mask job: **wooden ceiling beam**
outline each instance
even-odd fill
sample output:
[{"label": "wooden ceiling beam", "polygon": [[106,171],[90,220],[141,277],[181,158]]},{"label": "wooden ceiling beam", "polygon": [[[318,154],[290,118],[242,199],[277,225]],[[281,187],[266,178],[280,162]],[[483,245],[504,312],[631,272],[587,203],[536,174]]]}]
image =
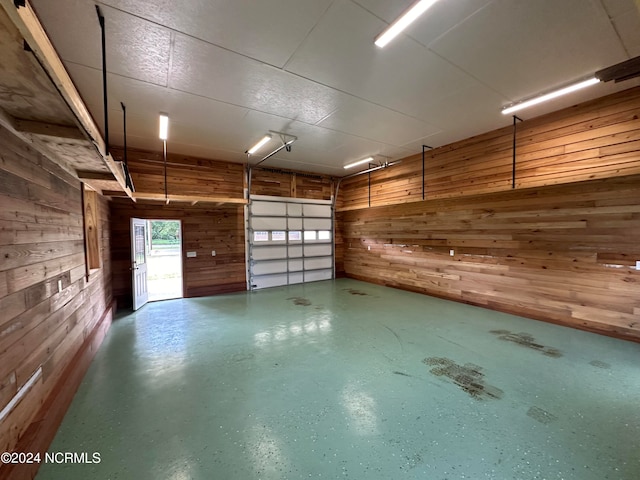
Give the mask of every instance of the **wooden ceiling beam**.
[{"label": "wooden ceiling beam", "polygon": [[46,136],[67,139],[82,140],[86,140],[85,136],[76,126],[69,126],[59,125],[29,120],[15,119],[15,129],[20,132]]},{"label": "wooden ceiling beam", "polygon": [[36,56],[76,118],[95,146],[104,163],[114,176],[123,190],[129,197],[133,198],[131,190],[126,186],[123,170],[119,162],[115,161],[111,155],[106,152],[105,142],[97,126],[70,77],[28,0],[24,0],[24,6],[16,6],[13,0],[0,0],[0,4]]}]

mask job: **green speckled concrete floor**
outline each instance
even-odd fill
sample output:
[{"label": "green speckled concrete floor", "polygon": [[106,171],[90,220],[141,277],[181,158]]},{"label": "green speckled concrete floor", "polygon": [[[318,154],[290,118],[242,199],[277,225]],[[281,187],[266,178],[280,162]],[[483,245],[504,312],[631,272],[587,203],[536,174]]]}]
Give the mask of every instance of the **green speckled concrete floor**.
[{"label": "green speckled concrete floor", "polygon": [[640,345],[456,303],[346,279],[207,298],[171,300],[147,305],[136,313],[118,317],[93,362],[49,451],[100,453],[100,464],[43,464],[37,480],[56,479],[335,479],[510,479],[637,480],[640,476]]}]

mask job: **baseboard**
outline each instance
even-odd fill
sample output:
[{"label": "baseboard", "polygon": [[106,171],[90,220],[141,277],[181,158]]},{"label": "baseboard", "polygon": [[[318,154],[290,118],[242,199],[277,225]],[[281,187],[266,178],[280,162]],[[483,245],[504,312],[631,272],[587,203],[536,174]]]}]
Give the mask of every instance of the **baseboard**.
[{"label": "baseboard", "polygon": [[[43,459],[51,443],[91,362],[110,328],[115,308],[115,301],[103,313],[100,319],[62,374],[58,382],[40,408],[29,426],[16,445],[15,452],[24,452],[39,453]],[[31,480],[35,477],[40,464],[4,464],[0,469],[0,480]]]}]

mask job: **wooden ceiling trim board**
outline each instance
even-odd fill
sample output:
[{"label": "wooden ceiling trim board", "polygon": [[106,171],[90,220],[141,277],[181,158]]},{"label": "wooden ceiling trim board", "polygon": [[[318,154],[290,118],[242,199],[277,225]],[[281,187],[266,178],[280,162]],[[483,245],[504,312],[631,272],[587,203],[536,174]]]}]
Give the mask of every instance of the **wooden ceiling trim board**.
[{"label": "wooden ceiling trim board", "polygon": [[137,191],[133,193],[134,199],[139,200],[155,200],[171,202],[204,203],[236,204],[246,204],[247,200],[243,198],[224,197],[220,197],[196,195],[182,195],[170,194],[166,195],[163,193],[146,193]]},{"label": "wooden ceiling trim board", "polygon": [[105,154],[105,143],[98,128],[66,70],[62,62],[37,17],[30,3],[25,0],[25,7],[16,7],[12,0],[0,0],[0,4],[39,60],[60,93],[96,147],[104,162],[115,177],[123,190],[133,199],[131,191],[126,185],[123,171],[110,154]]}]

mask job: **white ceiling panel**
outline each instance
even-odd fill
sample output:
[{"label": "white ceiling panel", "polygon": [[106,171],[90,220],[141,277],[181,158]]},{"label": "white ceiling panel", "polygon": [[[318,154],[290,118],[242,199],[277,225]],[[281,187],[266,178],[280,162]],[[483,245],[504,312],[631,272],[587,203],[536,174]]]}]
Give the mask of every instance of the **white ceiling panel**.
[{"label": "white ceiling panel", "polygon": [[620,36],[626,50],[631,57],[640,56],[640,1],[637,8],[632,9],[613,18],[612,20],[616,30]]},{"label": "white ceiling panel", "polygon": [[[107,54],[107,71],[159,85],[166,85],[170,58],[170,30],[117,10],[102,6],[102,13],[105,19]],[[34,7],[39,17],[47,19],[46,30],[60,56],[66,65],[73,63],[102,69],[101,31],[94,2],[83,0],[59,0],[53,1],[34,0]]]},{"label": "white ceiling panel", "polygon": [[439,57],[408,37],[401,37],[384,49],[378,49],[373,43],[373,39],[386,24],[366,10],[347,0],[337,0],[287,65],[286,69],[304,77],[316,79],[324,84],[366,100],[417,118],[424,118],[423,105],[434,96],[468,87],[474,80],[459,69]]},{"label": "white ceiling panel", "polygon": [[535,95],[581,79],[602,68],[624,60],[626,55],[604,9],[598,0],[535,0],[496,0],[434,42],[429,46],[437,53],[460,67],[498,92],[514,100]]},{"label": "white ceiling panel", "polygon": [[185,2],[177,1],[104,0],[105,3],[191,36],[272,65],[282,67],[330,5],[331,0],[274,0],[270,1],[242,0],[193,0],[187,6]]},{"label": "white ceiling panel", "polygon": [[439,129],[430,125],[425,122],[353,97],[343,103],[341,107],[318,124],[323,127],[345,132],[357,136],[396,146],[405,144],[412,140],[437,133]]},{"label": "white ceiling panel", "polygon": [[264,112],[309,123],[316,123],[336,109],[343,95],[326,87],[283,71],[195,39],[180,34],[176,36],[169,86],[173,89],[184,91]]}]

